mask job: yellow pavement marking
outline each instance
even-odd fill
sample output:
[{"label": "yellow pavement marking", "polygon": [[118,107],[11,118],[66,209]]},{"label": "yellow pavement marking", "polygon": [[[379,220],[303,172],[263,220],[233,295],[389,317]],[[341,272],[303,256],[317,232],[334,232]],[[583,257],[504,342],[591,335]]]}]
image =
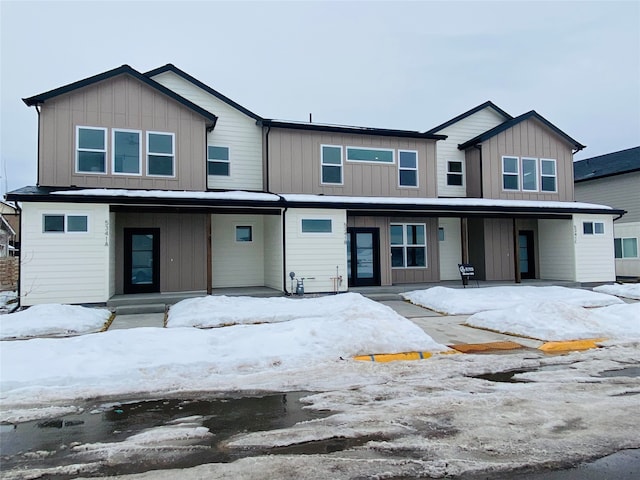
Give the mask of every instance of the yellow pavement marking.
[{"label": "yellow pavement marking", "polygon": [[108,330],[114,320],[116,316],[116,314],[112,312],[110,316],[101,329],[100,332],[103,332]]},{"label": "yellow pavement marking", "polygon": [[422,359],[426,359],[432,356],[432,352],[406,352],[402,353],[382,354],[360,355],[353,357],[355,360],[364,361],[378,362],[383,363],[394,361],[418,360]]},{"label": "yellow pavement marking", "polygon": [[458,351],[463,353],[484,352],[494,350],[512,350],[516,349],[525,348],[523,346],[517,343],[508,341],[503,341],[499,342],[493,342],[474,344],[464,344],[450,345],[450,347]]},{"label": "yellow pavement marking", "polygon": [[538,348],[543,351],[549,353],[569,351],[574,351],[585,350],[594,348],[598,348],[597,343],[607,340],[604,338],[598,338],[594,339],[587,339],[564,341],[554,341],[545,343]]}]

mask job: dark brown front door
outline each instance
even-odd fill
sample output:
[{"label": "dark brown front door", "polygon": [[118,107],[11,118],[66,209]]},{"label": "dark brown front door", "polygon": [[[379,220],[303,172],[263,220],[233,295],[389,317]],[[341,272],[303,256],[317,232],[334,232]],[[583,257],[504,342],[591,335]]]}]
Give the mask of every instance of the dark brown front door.
[{"label": "dark brown front door", "polygon": [[154,228],[126,228],[124,232],[124,294],[139,293],[146,293],[159,292],[159,255],[160,229]]},{"label": "dark brown front door", "polygon": [[379,228],[349,228],[347,238],[348,281],[349,286],[375,286],[380,285],[379,244]]},{"label": "dark brown front door", "polygon": [[519,231],[518,237],[519,259],[519,266],[521,278],[526,279],[532,279],[536,278],[535,271],[534,240],[534,231],[525,230],[523,231]]}]

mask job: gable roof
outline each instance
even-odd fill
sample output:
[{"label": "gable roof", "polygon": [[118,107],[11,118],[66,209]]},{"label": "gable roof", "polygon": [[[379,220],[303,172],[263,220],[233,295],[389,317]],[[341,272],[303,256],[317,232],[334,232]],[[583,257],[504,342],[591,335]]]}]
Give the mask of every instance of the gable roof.
[{"label": "gable roof", "polygon": [[433,134],[466,118],[486,108],[490,108],[500,115],[504,117],[504,120],[514,118],[509,114],[490,101],[484,103],[475,107],[470,110],[463,113],[446,122],[431,129],[424,133],[429,133]]},{"label": "gable roof", "polygon": [[530,111],[519,116],[506,121],[503,123],[459,145],[458,150],[464,150],[474,146],[526,120],[531,119],[535,119],[543,124],[566,141],[574,146],[577,151],[584,149],[587,146],[581,144],[565,133],[543,117],[533,110]]},{"label": "gable roof", "polygon": [[11,235],[16,235],[15,231],[5,218],[1,215],[0,216],[0,222],[1,220],[0,226],[0,230],[3,230],[7,232]]},{"label": "gable roof", "polygon": [[239,104],[192,76],[170,63],[144,73],[144,75],[150,78],[166,72],[171,72],[177,75],[210,94],[227,104],[259,122],[263,118]]},{"label": "gable roof", "polygon": [[573,163],[574,173],[574,182],[580,182],[632,172],[636,171],[640,171],[640,146],[628,149],[610,153],[577,161]]},{"label": "gable roof", "polygon": [[150,78],[142,74],[126,64],[119,67],[72,83],[34,96],[22,99],[27,106],[33,106],[45,103],[48,100],[56,97],[97,83],[118,76],[126,74],[131,76],[163,94],[175,100],[186,107],[194,111],[203,117],[208,120],[208,128],[213,129],[217,121],[217,116],[176,93]]}]

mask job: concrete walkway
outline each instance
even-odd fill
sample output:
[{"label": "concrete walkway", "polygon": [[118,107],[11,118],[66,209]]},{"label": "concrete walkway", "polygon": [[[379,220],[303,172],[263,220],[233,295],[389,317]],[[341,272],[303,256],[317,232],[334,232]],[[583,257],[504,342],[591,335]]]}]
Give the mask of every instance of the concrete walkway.
[{"label": "concrete walkway", "polygon": [[117,315],[107,330],[127,329],[131,328],[150,327],[163,328],[165,315],[164,313],[144,313],[140,314],[135,314]]}]

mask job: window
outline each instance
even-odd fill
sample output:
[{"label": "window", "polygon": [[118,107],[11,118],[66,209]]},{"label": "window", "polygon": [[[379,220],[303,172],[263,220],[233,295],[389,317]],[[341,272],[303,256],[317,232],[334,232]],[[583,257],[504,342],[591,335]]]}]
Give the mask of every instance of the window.
[{"label": "window", "polygon": [[148,175],[166,176],[174,176],[174,160],[175,156],[174,149],[174,135],[170,133],[151,132],[147,132],[147,171]]},{"label": "window", "polygon": [[604,222],[583,222],[583,233],[586,235],[604,235]]},{"label": "window", "polygon": [[81,233],[88,232],[88,215],[75,215],[53,214],[43,214],[43,232],[48,233],[76,233],[80,232]]},{"label": "window", "polygon": [[385,163],[394,164],[394,150],[390,149],[372,149],[353,147],[347,147],[347,161],[371,162],[378,163]]},{"label": "window", "polygon": [[408,151],[398,150],[399,162],[399,185],[409,187],[418,187],[418,174],[417,151]]},{"label": "window", "polygon": [[615,238],[614,241],[615,258],[638,258],[638,242],[637,238],[630,237],[632,238]]},{"label": "window", "polygon": [[463,186],[463,178],[462,161],[447,161],[447,185],[452,186]]},{"label": "window", "polygon": [[343,184],[342,173],[342,146],[321,145],[321,183],[326,184]]},{"label": "window", "polygon": [[538,162],[537,158],[528,158],[522,157],[522,191],[538,191],[538,177],[537,168]]},{"label": "window", "polygon": [[113,173],[118,174],[126,174],[139,175],[141,171],[140,169],[141,147],[140,137],[141,133],[139,131],[123,130],[117,130],[113,129]]},{"label": "window", "polygon": [[541,165],[541,191],[546,192],[557,192],[556,183],[556,161],[552,159],[540,159]]},{"label": "window", "polygon": [[438,227],[438,240],[441,241],[445,241],[445,231],[444,227]]},{"label": "window", "polygon": [[390,224],[390,235],[392,268],[415,268],[426,267],[426,228],[425,224]]},{"label": "window", "polygon": [[106,173],[106,129],[102,128],[77,127],[76,136],[76,171],[79,173]]},{"label": "window", "polygon": [[230,176],[230,161],[229,148],[221,146],[208,146],[208,163],[207,167],[208,175],[221,176]]},{"label": "window", "polygon": [[519,170],[518,165],[519,161],[518,157],[510,157],[506,156],[502,157],[503,171],[503,190],[519,190]]},{"label": "window", "polygon": [[301,224],[301,231],[304,233],[332,233],[332,219],[302,219]]},{"label": "window", "polygon": [[236,242],[252,242],[252,226],[235,226],[235,238]]}]

